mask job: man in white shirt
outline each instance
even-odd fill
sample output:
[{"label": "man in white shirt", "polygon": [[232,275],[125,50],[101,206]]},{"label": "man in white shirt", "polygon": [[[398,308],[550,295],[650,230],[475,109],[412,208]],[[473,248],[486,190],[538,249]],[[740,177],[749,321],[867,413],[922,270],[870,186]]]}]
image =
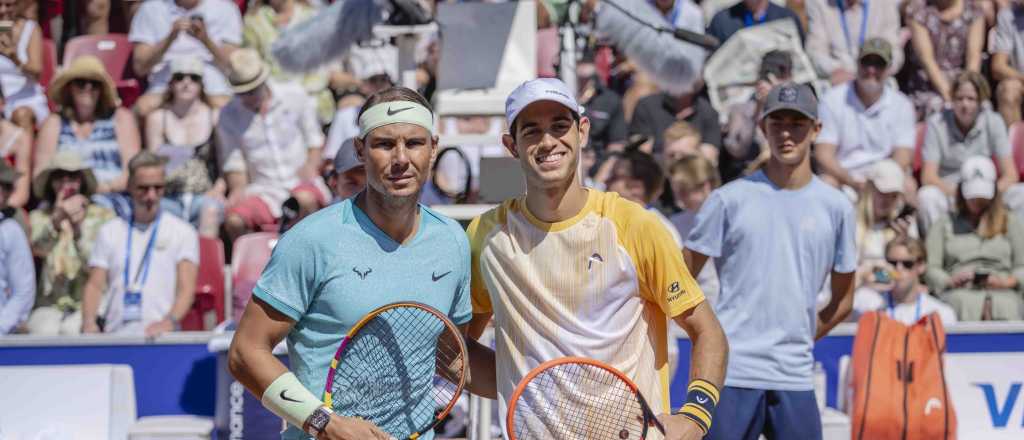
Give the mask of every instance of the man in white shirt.
[{"label": "man in white shirt", "polygon": [[205,93],[218,108],[228,101],[232,94],[224,73],[227,68],[229,54],[242,44],[242,22],[239,9],[233,2],[226,0],[151,0],[143,3],[132,19],[128,38],[133,44],[133,67],[135,74],[148,79],[148,90],[136,103],[137,111],[144,116],[160,105],[171,77],[170,66],[172,60],[181,57],[198,57],[204,61],[205,69],[202,76]]},{"label": "man in white shirt", "polygon": [[928,288],[919,281],[926,270],[925,250],[919,240],[906,237],[897,237],[889,242],[886,247],[886,264],[876,270],[892,280],[887,289],[860,288],[855,292],[853,311],[848,320],[855,321],[865,312],[877,310],[885,311],[894,319],[910,326],[922,317],[934,312],[939,314],[944,325],[957,323],[956,313],[951,307],[928,293]]},{"label": "man in white shirt", "polygon": [[196,282],[198,258],[198,236],[196,230],[188,223],[172,215],[163,215],[160,209],[160,200],[163,195],[166,182],[164,170],[166,159],[144,150],[129,161],[129,190],[132,202],[132,214],[129,223],[116,216],[100,229],[89,262],[89,277],[83,292],[82,319],[82,333],[98,332],[136,334],[154,337],[166,332],[180,330],[179,321],[191,310]]},{"label": "man in white shirt", "polygon": [[232,53],[229,60],[231,67],[229,80],[236,95],[222,111],[217,127],[218,144],[222,168],[229,190],[225,226],[228,237],[232,240],[245,233],[277,224],[282,214],[281,205],[292,196],[299,202],[298,217],[303,217],[326,205],[328,190],[319,174],[324,136],[317,118],[315,102],[298,83],[268,81],[269,68],[255,51],[242,48]]},{"label": "man in white shirt", "polygon": [[[910,100],[897,90],[884,86],[888,76],[887,70],[892,60],[892,48],[888,41],[880,38],[871,38],[866,41],[860,50],[857,78],[851,82],[833,87],[823,97],[819,106],[822,129],[815,146],[815,156],[821,177],[827,182],[835,186],[851,189],[858,193],[865,186],[866,174],[874,163],[890,157],[909,173],[913,157],[916,132],[914,107]],[[907,197],[913,201],[915,185],[912,178],[908,178]]]}]

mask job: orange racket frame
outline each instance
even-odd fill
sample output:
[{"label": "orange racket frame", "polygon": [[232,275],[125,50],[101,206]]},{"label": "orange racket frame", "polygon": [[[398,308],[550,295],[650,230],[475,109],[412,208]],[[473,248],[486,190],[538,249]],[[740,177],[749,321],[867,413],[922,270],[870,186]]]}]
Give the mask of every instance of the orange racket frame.
[{"label": "orange racket frame", "polygon": [[577,364],[594,366],[602,369],[612,374],[624,383],[633,391],[639,402],[644,414],[645,433],[648,425],[652,424],[664,435],[665,429],[656,418],[636,384],[621,371],[603,362],[583,357],[563,357],[542,363],[529,372],[518,384],[510,398],[506,416],[506,432],[508,440],[517,440],[514,430],[514,415],[519,399],[525,391],[532,380],[547,370],[563,364]]}]

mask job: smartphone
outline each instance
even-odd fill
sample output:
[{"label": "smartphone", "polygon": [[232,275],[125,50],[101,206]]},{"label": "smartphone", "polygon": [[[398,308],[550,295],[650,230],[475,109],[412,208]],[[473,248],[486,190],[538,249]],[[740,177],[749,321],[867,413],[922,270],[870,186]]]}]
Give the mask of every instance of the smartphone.
[{"label": "smartphone", "polygon": [[9,20],[0,20],[0,33],[9,33],[13,30],[14,22]]},{"label": "smartphone", "polygon": [[977,271],[974,273],[973,284],[974,287],[982,287],[986,285],[990,274],[986,271]]},{"label": "smartphone", "polygon": [[192,15],[191,17],[190,15],[190,20],[194,21],[203,22],[204,20],[204,18],[200,15]]}]

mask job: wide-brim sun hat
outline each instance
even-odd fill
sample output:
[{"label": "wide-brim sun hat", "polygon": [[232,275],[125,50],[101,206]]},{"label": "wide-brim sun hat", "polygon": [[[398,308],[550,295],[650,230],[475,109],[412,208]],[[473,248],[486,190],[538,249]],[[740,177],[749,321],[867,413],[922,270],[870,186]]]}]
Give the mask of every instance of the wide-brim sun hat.
[{"label": "wide-brim sun hat", "polygon": [[99,82],[101,89],[100,98],[108,108],[114,109],[121,104],[118,96],[116,86],[103,64],[97,57],[90,55],[84,55],[74,59],[71,64],[60,72],[52,81],[47,94],[51,101],[63,105],[64,90],[76,79],[83,79]]},{"label": "wide-brim sun hat", "polygon": [[33,180],[33,191],[36,197],[42,200],[49,200],[53,198],[52,189],[50,180],[53,172],[57,171],[74,172],[82,173],[82,184],[80,193],[86,196],[90,196],[95,192],[98,185],[95,176],[92,171],[82,159],[80,155],[73,151],[67,150],[57,152],[49,162],[44,170],[39,173]]}]

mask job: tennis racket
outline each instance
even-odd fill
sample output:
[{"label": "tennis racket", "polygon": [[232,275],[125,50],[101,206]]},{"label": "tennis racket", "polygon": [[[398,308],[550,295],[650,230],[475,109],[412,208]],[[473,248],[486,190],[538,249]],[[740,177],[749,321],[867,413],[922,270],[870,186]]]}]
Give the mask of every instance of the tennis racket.
[{"label": "tennis racket", "polygon": [[323,397],[324,403],[340,416],[359,417],[371,422],[396,439],[416,439],[436,426],[452,410],[464,387],[468,368],[467,349],[458,329],[444,314],[427,305],[411,302],[401,302],[378,308],[361,319],[342,340],[330,367]]},{"label": "tennis racket", "polygon": [[509,440],[582,440],[647,439],[649,426],[653,426],[664,435],[664,429],[633,382],[617,369],[598,361],[579,357],[566,357],[543,363],[529,373],[520,382],[511,397],[507,414],[506,427]]}]

